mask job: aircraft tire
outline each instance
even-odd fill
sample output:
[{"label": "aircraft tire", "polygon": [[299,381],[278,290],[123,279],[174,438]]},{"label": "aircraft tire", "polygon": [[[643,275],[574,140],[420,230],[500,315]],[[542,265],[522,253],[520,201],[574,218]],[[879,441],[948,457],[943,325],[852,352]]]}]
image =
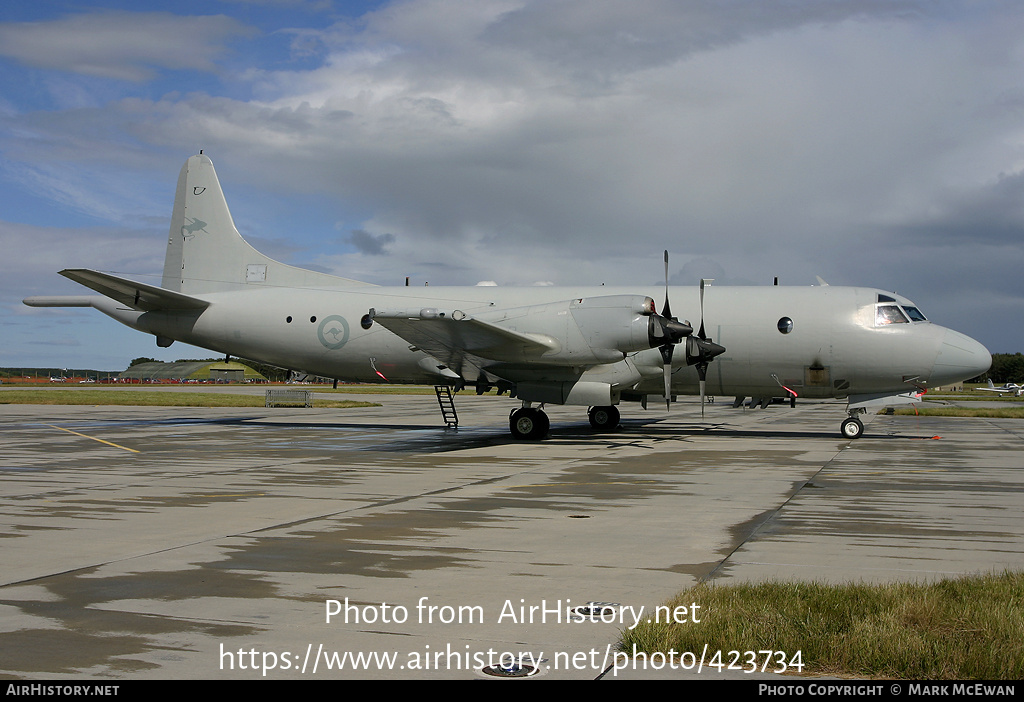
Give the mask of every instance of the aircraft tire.
[{"label": "aircraft tire", "polygon": [[515,439],[526,440],[536,440],[543,439],[549,431],[550,423],[546,414],[541,410],[534,408],[521,408],[514,411],[510,417],[510,431]]},{"label": "aircraft tire", "polygon": [[864,428],[863,423],[855,417],[849,417],[841,423],[841,433],[844,438],[849,439],[857,439],[862,435]]},{"label": "aircraft tire", "polygon": [[606,430],[613,429],[618,426],[620,418],[619,410],[614,406],[599,406],[588,409],[588,418],[593,428],[597,430]]}]

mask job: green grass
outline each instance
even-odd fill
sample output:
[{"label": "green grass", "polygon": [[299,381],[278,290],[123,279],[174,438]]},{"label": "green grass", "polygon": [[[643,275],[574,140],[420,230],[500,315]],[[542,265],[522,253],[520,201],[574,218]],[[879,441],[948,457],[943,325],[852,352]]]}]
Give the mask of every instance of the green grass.
[{"label": "green grass", "polygon": [[398,395],[434,395],[435,391],[432,386],[416,386],[373,384],[363,385],[339,385],[337,389],[329,388],[317,388],[316,392],[348,394],[375,394]]},{"label": "green grass", "polygon": [[973,401],[996,402],[1016,403],[1024,405],[1024,398],[1011,395],[1002,395],[991,393],[969,392],[970,391],[958,392],[950,392],[932,391],[925,395],[926,401],[939,398],[960,401]]},{"label": "green grass", "polygon": [[[0,390],[0,404],[88,405],[163,406],[196,407],[265,407],[265,398],[261,395],[249,395],[226,392],[150,391],[100,389],[75,389],[34,389]],[[346,408],[380,406],[375,403],[344,400],[326,400],[314,399],[314,408]]]},{"label": "green grass", "polygon": [[668,604],[670,609],[698,603],[700,623],[643,623],[622,635],[620,650],[670,653],[673,649],[677,660],[683,651],[717,651],[784,651],[790,658],[800,650],[804,674],[904,679],[1024,680],[1024,574],[1007,572],[1000,575],[967,577],[928,584],[899,583],[882,585],[779,582],[733,585],[699,585],[674,597]]},{"label": "green grass", "polygon": [[[362,384],[360,385],[339,385],[337,389],[327,388],[317,388],[317,392],[349,393],[356,394],[384,394],[415,395],[435,395],[434,386],[419,386],[376,384]],[[475,394],[475,388],[469,388],[459,392],[469,394]],[[485,394],[496,395],[496,391],[492,389]]]},{"label": "green grass", "polygon": [[1017,406],[993,408],[968,408],[956,406],[939,406],[919,405],[916,409],[912,407],[900,407],[895,410],[895,415],[957,417],[1011,418],[1019,419],[1024,418],[1024,406]]}]

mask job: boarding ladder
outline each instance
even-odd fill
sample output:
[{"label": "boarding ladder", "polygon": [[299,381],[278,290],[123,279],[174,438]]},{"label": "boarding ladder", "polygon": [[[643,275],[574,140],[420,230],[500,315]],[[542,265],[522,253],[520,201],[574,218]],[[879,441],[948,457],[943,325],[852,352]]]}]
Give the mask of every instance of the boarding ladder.
[{"label": "boarding ladder", "polygon": [[446,427],[451,428],[458,428],[458,419],[455,407],[453,394],[450,386],[446,385],[436,385],[434,387],[438,402]]}]

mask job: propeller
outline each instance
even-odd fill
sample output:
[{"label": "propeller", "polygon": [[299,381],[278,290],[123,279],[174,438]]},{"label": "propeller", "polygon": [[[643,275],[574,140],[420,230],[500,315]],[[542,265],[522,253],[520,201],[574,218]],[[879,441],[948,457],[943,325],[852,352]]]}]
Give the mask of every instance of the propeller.
[{"label": "propeller", "polygon": [[664,250],[665,283],[665,300],[659,322],[658,335],[664,337],[665,343],[658,347],[663,360],[664,378],[664,393],[667,411],[670,407],[671,399],[671,364],[675,345],[692,335],[693,329],[689,324],[679,322],[671,313],[669,295],[669,269],[668,265],[669,259],[668,251]]},{"label": "propeller", "polygon": [[704,323],[704,293],[707,280],[702,279],[700,283],[699,299],[700,303],[700,324],[697,336],[688,336],[686,340],[686,357],[687,365],[694,365],[697,371],[699,380],[702,419],[704,415],[704,401],[706,392],[706,374],[709,362],[715,357],[725,352],[725,348],[707,338]]}]

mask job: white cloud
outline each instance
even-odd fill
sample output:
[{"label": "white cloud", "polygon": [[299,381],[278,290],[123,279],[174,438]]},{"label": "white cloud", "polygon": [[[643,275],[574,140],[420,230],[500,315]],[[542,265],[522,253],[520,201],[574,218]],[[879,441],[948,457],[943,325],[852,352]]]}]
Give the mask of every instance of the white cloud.
[{"label": "white cloud", "polygon": [[105,11],[73,15],[50,21],[0,23],[0,54],[33,67],[136,82],[151,79],[155,68],[215,71],[215,61],[224,51],[223,43],[234,37],[250,35],[252,31],[236,20],[226,16],[180,16],[168,13],[144,13]]}]

